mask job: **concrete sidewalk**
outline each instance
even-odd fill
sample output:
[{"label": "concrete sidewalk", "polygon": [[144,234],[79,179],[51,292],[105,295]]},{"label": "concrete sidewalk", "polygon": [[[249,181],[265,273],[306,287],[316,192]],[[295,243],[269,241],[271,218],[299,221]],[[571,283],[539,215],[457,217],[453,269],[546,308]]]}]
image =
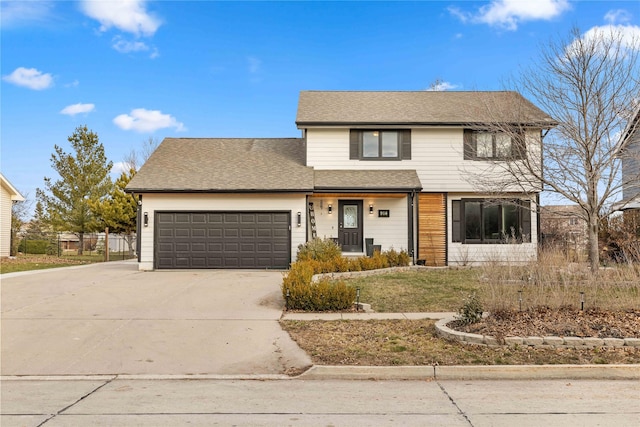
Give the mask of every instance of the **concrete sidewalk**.
[{"label": "concrete sidewalk", "polygon": [[314,320],[323,320],[327,321],[336,320],[385,320],[389,319],[410,320],[430,319],[437,320],[449,317],[454,316],[455,312],[440,312],[410,313],[387,313],[365,312],[339,312],[323,313],[317,312],[313,313],[291,312],[284,312],[281,318],[283,320],[303,320],[307,321]]}]

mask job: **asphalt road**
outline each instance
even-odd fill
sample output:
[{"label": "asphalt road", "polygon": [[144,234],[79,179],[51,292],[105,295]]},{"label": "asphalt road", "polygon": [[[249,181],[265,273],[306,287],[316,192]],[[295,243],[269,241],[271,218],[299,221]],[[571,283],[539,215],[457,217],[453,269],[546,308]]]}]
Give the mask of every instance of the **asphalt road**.
[{"label": "asphalt road", "polygon": [[640,382],[623,380],[595,381],[578,380],[530,381],[367,381],[261,380],[170,379],[106,378],[5,380],[2,384],[2,414],[0,422],[3,427],[26,426],[210,426],[214,425],[289,426],[517,426],[623,426],[638,427],[640,418]]}]

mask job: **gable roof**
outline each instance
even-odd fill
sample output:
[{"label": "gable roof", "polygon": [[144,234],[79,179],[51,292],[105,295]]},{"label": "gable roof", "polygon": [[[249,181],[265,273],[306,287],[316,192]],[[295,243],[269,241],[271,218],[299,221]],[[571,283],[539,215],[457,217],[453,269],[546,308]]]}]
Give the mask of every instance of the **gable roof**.
[{"label": "gable roof", "polygon": [[22,201],[26,200],[24,198],[16,188],[6,179],[2,173],[0,173],[0,185],[6,190],[9,195],[11,200],[14,201]]},{"label": "gable roof", "polygon": [[482,92],[478,91],[383,91],[379,92],[363,91],[302,91],[300,94],[296,122],[300,129],[308,126],[345,125],[459,125],[491,123],[508,123],[532,125],[547,128],[555,126],[557,122],[517,92],[509,91]]},{"label": "gable roof", "polygon": [[313,169],[304,165],[305,151],[304,140],[297,138],[274,139],[230,138],[166,138],[158,147],[126,187],[129,192],[250,192],[313,191]]},{"label": "gable roof", "polygon": [[315,176],[314,182],[316,190],[323,191],[342,191],[346,190],[351,191],[405,191],[418,190],[422,189],[422,185],[415,170],[315,170],[314,174]]}]

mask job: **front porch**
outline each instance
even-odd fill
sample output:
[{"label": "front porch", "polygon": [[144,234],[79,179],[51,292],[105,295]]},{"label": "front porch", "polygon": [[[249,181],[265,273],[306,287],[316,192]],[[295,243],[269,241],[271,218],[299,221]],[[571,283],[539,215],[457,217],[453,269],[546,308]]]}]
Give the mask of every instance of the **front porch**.
[{"label": "front porch", "polygon": [[307,218],[307,241],[314,238],[333,239],[342,249],[344,256],[358,256],[371,255],[374,250],[384,251],[388,249],[405,250],[411,255],[413,250],[413,216],[411,204],[412,193],[387,193],[383,194],[375,193],[325,193],[309,196],[307,200],[308,207]]}]

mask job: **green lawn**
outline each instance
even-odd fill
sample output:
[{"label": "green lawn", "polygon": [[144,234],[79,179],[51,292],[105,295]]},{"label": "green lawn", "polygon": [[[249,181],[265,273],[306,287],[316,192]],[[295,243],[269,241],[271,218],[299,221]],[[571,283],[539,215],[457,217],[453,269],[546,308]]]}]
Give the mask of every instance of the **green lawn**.
[{"label": "green lawn", "polygon": [[[0,260],[0,274],[25,271],[47,269],[102,262],[104,261],[104,255],[95,254],[79,256],[75,255],[61,256],[61,257],[46,255],[20,255],[14,258]],[[130,257],[123,257],[119,254],[110,254],[110,261],[127,259]]]},{"label": "green lawn", "polygon": [[466,295],[479,291],[479,271],[471,269],[434,269],[405,272],[390,273],[346,280],[347,284],[360,289],[360,302],[371,304],[373,309],[377,312],[423,312],[456,311]]}]

